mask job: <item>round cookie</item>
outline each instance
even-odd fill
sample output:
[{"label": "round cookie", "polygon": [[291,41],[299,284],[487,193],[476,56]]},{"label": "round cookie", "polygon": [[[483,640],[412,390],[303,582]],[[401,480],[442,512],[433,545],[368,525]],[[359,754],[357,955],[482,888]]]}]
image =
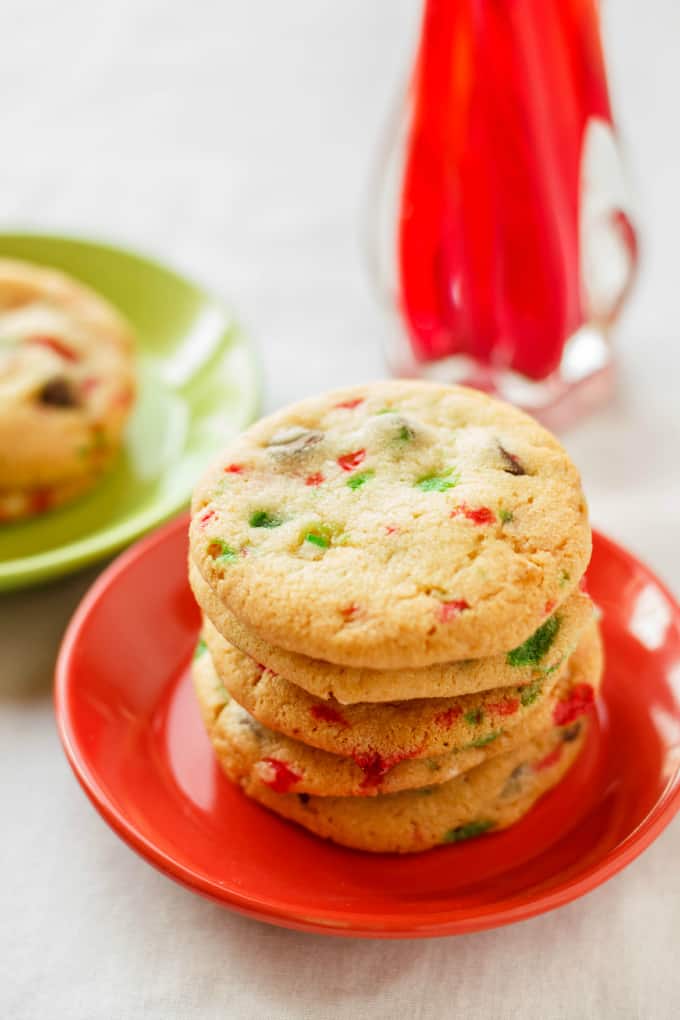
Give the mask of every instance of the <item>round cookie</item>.
[{"label": "round cookie", "polygon": [[[488,746],[502,734],[510,732],[538,710],[543,700],[557,698],[556,686],[559,673],[544,677],[525,687],[487,691],[452,699],[421,699],[376,705],[367,703],[343,706],[316,698],[279,675],[253,661],[223,639],[206,620],[203,631],[217,674],[230,695],[263,725],[315,747],[353,759],[368,770],[382,773],[392,764],[406,759],[430,757],[448,752]],[[591,622],[578,651],[587,673],[595,677],[600,672],[600,647],[595,625]]]},{"label": "round cookie", "polygon": [[442,785],[390,794],[372,799],[357,797],[315,797],[304,794],[279,793],[259,780],[234,745],[226,746],[221,762],[229,777],[240,785],[245,793],[276,813],[296,822],[318,835],[349,847],[374,852],[419,852],[442,844],[457,843],[493,830],[500,830],[519,820],[544,793],[557,784],[574,762],[583,745],[589,721],[584,718],[565,728],[554,727],[508,753],[493,758]]},{"label": "round cookie", "polygon": [[587,566],[592,541],[578,472],[557,440],[522,412],[470,389],[399,380],[342,390],[298,403],[260,421],[236,439],[195,490],[190,534],[192,554],[209,585],[240,622],[272,645],[344,665],[386,668],[422,667],[437,662],[497,655],[523,642],[571,591]]},{"label": "round cookie", "polygon": [[82,284],[57,271],[17,261],[0,259],[0,503],[6,516],[24,516],[64,501],[69,493],[77,494],[100,474],[112,459],[134,400],[135,388],[132,359],[133,339],[129,326],[109,303]]},{"label": "round cookie", "polygon": [[257,779],[277,792],[293,792],[324,796],[370,796],[443,783],[496,755],[506,753],[553,725],[555,711],[568,717],[570,726],[588,706],[587,687],[598,689],[600,680],[601,659],[595,664],[592,656],[580,650],[573,656],[568,677],[561,680],[555,697],[545,701],[538,710],[513,731],[484,746],[424,759],[407,759],[382,769],[362,767],[350,758],[345,758],[312,747],[262,726],[228,694],[218,677],[205,642],[200,641],[192,667],[193,679],[203,719],[218,759],[227,758],[236,751]]},{"label": "round cookie", "polygon": [[317,697],[345,704],[459,696],[502,687],[524,686],[556,671],[576,647],[580,635],[594,614],[590,598],[581,591],[574,592],[525,644],[511,652],[487,658],[437,664],[417,669],[378,670],[347,667],[314,659],[298,653],[288,652],[266,642],[242,625],[223,605],[202,576],[196,564],[190,559],[189,576],[194,595],[207,617],[223,637],[257,662],[265,665]]}]

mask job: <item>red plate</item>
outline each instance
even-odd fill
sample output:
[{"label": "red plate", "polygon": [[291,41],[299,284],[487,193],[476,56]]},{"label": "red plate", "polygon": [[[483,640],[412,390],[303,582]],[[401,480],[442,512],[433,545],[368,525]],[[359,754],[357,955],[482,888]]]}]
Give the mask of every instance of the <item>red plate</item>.
[{"label": "red plate", "polygon": [[413,856],[371,855],[336,847],[275,816],[249,800],[223,776],[213,758],[190,687],[188,669],[200,619],[186,580],[187,520],[182,517],[125,553],[104,573],[85,598],[68,629],[58,661],[55,694],[57,720],[65,751],[81,785],[108,823],[131,846],[174,880],[248,915],[289,927],[334,934],[391,937],[435,936],[479,930],[523,919],[566,903],[608,879],[638,855],[660,833],[680,807],[680,609],[664,586],[625,550],[596,534],[588,588],[602,609],[607,658],[602,707],[583,755],[559,788],[545,797],[522,822],[505,832]]}]

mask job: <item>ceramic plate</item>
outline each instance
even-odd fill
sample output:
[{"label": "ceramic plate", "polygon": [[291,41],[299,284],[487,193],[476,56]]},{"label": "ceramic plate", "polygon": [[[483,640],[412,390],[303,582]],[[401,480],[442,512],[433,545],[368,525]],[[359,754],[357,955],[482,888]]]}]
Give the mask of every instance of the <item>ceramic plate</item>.
[{"label": "ceramic plate", "polygon": [[188,500],[195,480],[215,451],[256,416],[259,398],[259,371],[251,346],[229,312],[215,297],[161,264],[119,248],[84,240],[24,234],[0,235],[0,256],[20,258],[60,268],[93,287],[121,310],[134,327],[138,338],[138,371],[140,391],[123,450],[115,466],[90,493],[73,504],[25,522],[0,526],[0,591],[57,577],[113,553],[179,510]]},{"label": "ceramic plate", "polygon": [[77,611],[65,638],[57,666],[56,710],[61,739],[76,776],[103,817],[124,840],[163,872],[190,888],[243,913],[284,926],[331,934],[388,937],[435,936],[475,931],[516,921],[560,906],[606,881],[634,858],[666,827],[680,805],[680,609],[663,585],[629,553],[597,533],[587,586],[601,609],[607,661],[601,705],[583,754],[561,785],[545,796],[520,823],[506,831],[412,856],[372,855],[337,847],[272,814],[245,797],[219,770],[202,726],[189,680],[189,665],[198,634],[199,615],[186,580],[187,518],[180,518],[128,551],[102,575]]}]

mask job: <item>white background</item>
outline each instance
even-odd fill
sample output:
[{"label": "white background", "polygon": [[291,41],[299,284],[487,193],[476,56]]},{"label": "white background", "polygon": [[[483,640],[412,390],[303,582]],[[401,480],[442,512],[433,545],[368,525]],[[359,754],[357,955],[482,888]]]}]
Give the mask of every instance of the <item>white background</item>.
[{"label": "white background", "polygon": [[[2,0],[0,7],[0,227],[31,226],[117,239],[166,258],[230,297],[259,340],[266,363],[269,408],[327,386],[377,377],[383,371],[380,350],[385,325],[368,284],[360,252],[361,207],[378,137],[409,56],[417,0],[162,0],[120,0],[114,3]],[[48,594],[0,601],[3,639],[0,673],[25,679],[22,695],[13,681],[0,696],[0,1017],[48,1020],[117,1020],[121,1018],[439,1018],[670,1018],[679,1015],[680,823],[674,824],[644,856],[608,885],[558,912],[506,929],[468,937],[417,942],[340,941],[273,929],[231,914],[170,883],[124,847],[92,811],[67,768],[54,733],[49,691],[53,639],[81,581]],[[676,590],[680,589],[680,531],[678,291],[680,7],[676,0],[607,0],[605,11],[614,95],[639,195],[644,247],[641,279],[618,336],[622,376],[616,401],[564,437],[583,473],[595,523],[649,561]]]}]

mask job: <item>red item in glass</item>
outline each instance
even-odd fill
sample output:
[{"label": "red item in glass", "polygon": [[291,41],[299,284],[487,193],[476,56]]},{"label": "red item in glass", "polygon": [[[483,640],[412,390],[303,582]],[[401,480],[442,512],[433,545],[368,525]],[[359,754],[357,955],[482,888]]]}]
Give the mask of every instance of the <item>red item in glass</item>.
[{"label": "red item in glass", "polygon": [[[544,380],[559,368],[566,341],[593,317],[583,282],[582,196],[584,135],[591,117],[612,124],[595,0],[427,0],[411,95],[411,120],[407,136],[398,225],[398,295],[415,359],[426,362],[462,354],[483,365],[512,370],[530,380]],[[628,216],[617,208],[609,222],[635,262],[635,235]],[[614,316],[622,295],[605,311]]]}]

